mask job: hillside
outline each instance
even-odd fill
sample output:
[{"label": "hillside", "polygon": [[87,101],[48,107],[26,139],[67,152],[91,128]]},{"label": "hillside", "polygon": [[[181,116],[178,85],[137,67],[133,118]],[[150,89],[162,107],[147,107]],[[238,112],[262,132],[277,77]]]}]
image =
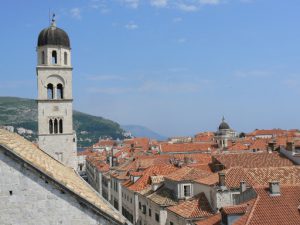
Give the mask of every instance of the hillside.
[{"label": "hillside", "polygon": [[124,129],[126,131],[130,132],[133,136],[138,137],[147,137],[151,139],[161,140],[165,140],[168,138],[159,134],[154,131],[153,131],[146,127],[138,125],[121,125],[122,129]]},{"label": "hillside", "polygon": [[[35,100],[29,99],[20,98],[12,97],[0,97],[0,126],[12,126],[16,129],[19,128],[19,134],[32,141],[37,138],[37,104]],[[78,139],[78,145],[83,147],[88,146],[98,141],[99,137],[111,137],[115,139],[119,138],[122,139],[124,131],[121,129],[119,124],[110,120],[95,116],[90,115],[74,110],[73,113],[74,124],[74,128],[76,131]],[[25,128],[27,130],[21,129],[21,128]]]}]

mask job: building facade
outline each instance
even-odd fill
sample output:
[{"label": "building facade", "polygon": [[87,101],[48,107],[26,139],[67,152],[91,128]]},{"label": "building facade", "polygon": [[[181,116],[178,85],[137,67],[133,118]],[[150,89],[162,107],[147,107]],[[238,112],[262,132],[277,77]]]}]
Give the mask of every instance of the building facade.
[{"label": "building facade", "polygon": [[72,94],[72,70],[70,41],[66,32],[56,26],[55,20],[53,19],[50,27],[44,29],[39,33],[37,48],[37,65],[36,69],[37,73],[38,95],[38,143],[40,148],[59,161],[66,165],[75,169],[77,168],[77,144],[76,135],[73,129],[73,114],[72,103],[73,99]]}]

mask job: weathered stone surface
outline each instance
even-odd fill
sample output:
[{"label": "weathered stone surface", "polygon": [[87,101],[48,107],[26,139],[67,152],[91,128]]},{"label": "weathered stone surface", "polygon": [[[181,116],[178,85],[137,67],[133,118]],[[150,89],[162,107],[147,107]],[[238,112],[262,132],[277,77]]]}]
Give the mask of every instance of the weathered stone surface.
[{"label": "weathered stone surface", "polygon": [[62,191],[53,181],[42,178],[41,174],[33,169],[26,166],[20,161],[8,154],[4,148],[0,147],[0,166],[1,170],[0,175],[0,224],[7,225],[29,225],[48,224],[81,225],[118,224],[116,222],[103,217],[83,204],[80,204],[75,196],[67,192]]}]

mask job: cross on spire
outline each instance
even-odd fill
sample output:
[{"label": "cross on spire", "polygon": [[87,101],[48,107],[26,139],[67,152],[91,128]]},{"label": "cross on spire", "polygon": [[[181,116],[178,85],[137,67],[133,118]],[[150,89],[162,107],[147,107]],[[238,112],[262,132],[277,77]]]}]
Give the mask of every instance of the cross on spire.
[{"label": "cross on spire", "polygon": [[55,13],[53,13],[52,18],[52,19],[51,22],[52,20],[51,25],[52,27],[56,27]]}]

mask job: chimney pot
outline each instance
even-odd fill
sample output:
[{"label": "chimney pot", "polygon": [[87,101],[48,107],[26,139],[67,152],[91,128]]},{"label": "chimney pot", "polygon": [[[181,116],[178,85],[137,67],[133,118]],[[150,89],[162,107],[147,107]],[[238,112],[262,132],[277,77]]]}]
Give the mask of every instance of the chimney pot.
[{"label": "chimney pot", "polygon": [[270,181],[269,184],[269,188],[270,196],[279,196],[280,194],[280,186],[279,181]]},{"label": "chimney pot", "polygon": [[223,172],[219,172],[219,186],[221,187],[225,187],[225,173]]},{"label": "chimney pot", "polygon": [[245,181],[241,181],[240,184],[240,192],[242,193],[246,191],[247,189],[246,182]]}]

